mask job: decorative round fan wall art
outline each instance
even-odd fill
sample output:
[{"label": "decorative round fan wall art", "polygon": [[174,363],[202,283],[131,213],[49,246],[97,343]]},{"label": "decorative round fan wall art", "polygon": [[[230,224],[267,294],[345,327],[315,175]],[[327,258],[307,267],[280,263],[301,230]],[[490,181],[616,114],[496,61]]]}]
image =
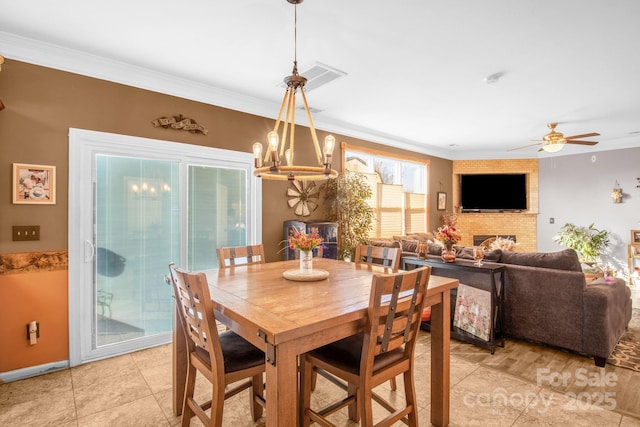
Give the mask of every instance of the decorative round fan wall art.
[{"label": "decorative round fan wall art", "polygon": [[287,191],[288,203],[289,207],[293,208],[296,215],[301,216],[309,216],[318,207],[319,193],[319,187],[312,181],[293,181]]}]

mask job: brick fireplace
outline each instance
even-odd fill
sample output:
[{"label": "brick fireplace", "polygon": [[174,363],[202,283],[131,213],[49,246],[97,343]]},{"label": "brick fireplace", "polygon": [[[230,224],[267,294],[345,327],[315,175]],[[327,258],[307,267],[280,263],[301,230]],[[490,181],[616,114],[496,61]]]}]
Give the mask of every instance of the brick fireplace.
[{"label": "brick fireplace", "polygon": [[474,173],[482,174],[495,173],[525,173],[527,177],[527,201],[528,209],[524,212],[486,212],[457,213],[458,221],[457,226],[463,235],[461,244],[470,246],[474,244],[474,236],[513,236],[517,238],[517,251],[537,251],[538,184],[538,159],[505,159],[503,160],[453,160],[453,181],[452,198],[454,206],[460,204],[459,187],[459,175]]}]

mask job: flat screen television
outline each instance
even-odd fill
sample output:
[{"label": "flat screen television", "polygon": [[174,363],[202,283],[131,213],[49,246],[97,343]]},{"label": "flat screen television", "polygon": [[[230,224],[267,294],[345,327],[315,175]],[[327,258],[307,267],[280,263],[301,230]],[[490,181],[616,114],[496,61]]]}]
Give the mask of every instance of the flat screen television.
[{"label": "flat screen television", "polygon": [[460,203],[463,208],[463,212],[486,211],[522,211],[527,209],[527,185],[526,174],[462,174],[460,177]]}]

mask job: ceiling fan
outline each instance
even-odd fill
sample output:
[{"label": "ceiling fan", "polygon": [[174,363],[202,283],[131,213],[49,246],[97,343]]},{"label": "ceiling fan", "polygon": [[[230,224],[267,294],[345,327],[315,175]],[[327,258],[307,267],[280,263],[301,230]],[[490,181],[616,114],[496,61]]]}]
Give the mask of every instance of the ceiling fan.
[{"label": "ceiling fan", "polygon": [[557,123],[550,123],[547,125],[550,130],[550,132],[543,136],[543,139],[535,144],[533,144],[508,150],[511,151],[534,146],[541,145],[541,148],[537,151],[555,152],[559,151],[563,148],[565,144],[594,145],[599,143],[596,141],[584,141],[579,139],[597,136],[601,135],[595,132],[584,134],[569,136],[564,136],[564,134],[555,130]]}]

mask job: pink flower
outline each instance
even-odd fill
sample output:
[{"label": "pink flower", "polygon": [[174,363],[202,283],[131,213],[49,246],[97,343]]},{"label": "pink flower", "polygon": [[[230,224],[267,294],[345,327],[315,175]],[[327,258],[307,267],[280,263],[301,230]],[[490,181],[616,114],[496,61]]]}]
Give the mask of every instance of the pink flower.
[{"label": "pink flower", "polygon": [[445,225],[438,228],[435,234],[435,238],[441,242],[447,244],[445,243],[450,243],[454,244],[459,242],[462,237],[461,233],[457,230],[455,226],[451,225]]},{"label": "pink flower", "polygon": [[323,241],[322,237],[320,237],[316,230],[312,229],[312,232],[308,234],[300,231],[296,229],[292,236],[291,234],[288,239],[289,249],[297,249],[305,251],[313,250],[321,245]]}]

